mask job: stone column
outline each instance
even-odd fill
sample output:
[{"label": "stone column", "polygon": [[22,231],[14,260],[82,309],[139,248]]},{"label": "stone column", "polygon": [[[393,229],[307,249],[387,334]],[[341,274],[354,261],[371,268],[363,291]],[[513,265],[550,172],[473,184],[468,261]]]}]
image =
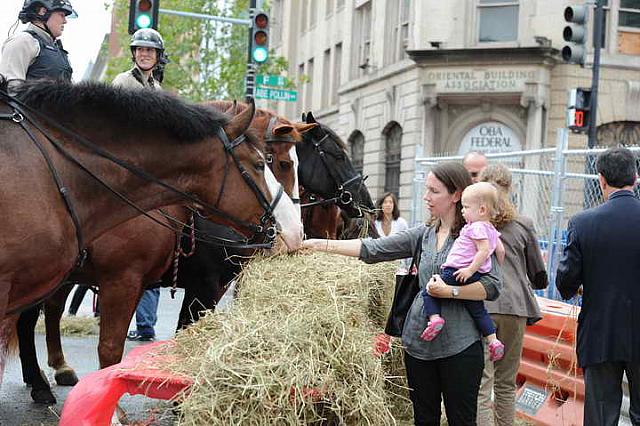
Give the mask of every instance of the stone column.
[{"label": "stone column", "polygon": [[[523,147],[528,151],[543,148],[544,128],[544,118],[543,108],[545,107],[547,98],[544,93],[544,86],[537,83],[526,83],[519,103],[527,110],[527,120],[526,139]],[[521,213],[532,218],[536,224],[544,223],[548,214],[549,199],[550,195],[547,184],[551,178],[537,175],[526,174],[521,180],[522,184],[521,195]],[[548,157],[538,155],[524,157],[521,164],[524,169],[531,170],[542,170],[547,169]],[[540,234],[547,231],[544,229],[537,229]]]}]

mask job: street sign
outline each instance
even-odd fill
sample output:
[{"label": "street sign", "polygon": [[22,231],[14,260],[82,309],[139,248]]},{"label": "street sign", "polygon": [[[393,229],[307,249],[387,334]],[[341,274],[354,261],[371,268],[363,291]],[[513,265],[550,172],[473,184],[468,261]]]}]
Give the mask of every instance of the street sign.
[{"label": "street sign", "polygon": [[262,75],[258,74],[256,77],[256,85],[282,87],[286,86],[288,82],[287,78],[283,76],[271,75]]},{"label": "street sign", "polygon": [[255,87],[255,99],[264,99],[282,101],[292,102],[296,102],[298,93],[297,91],[289,90],[275,89],[263,87]]}]

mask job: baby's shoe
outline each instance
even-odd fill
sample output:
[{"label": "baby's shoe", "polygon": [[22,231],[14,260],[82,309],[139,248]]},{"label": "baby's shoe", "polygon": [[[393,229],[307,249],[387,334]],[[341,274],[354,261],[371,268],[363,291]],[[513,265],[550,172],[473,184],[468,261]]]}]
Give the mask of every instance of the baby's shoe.
[{"label": "baby's shoe", "polygon": [[445,321],[442,317],[438,317],[428,322],[428,325],[421,335],[421,338],[426,341],[430,341],[437,337],[437,336],[444,326],[445,325]]},{"label": "baby's shoe", "polygon": [[489,355],[489,359],[494,362],[502,359],[504,355],[505,348],[503,343],[499,340],[495,340],[488,345]]}]

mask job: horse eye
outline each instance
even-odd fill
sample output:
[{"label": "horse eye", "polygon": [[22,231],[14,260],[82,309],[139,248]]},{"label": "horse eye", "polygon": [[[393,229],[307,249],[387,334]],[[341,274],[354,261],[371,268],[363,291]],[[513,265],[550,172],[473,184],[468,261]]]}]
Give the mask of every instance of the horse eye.
[{"label": "horse eye", "polygon": [[259,161],[255,164],[255,168],[260,171],[264,171],[265,167],[265,162],[263,161]]},{"label": "horse eye", "polygon": [[280,168],[284,170],[290,170],[292,167],[292,163],[288,161],[283,160],[278,164],[280,164]]}]

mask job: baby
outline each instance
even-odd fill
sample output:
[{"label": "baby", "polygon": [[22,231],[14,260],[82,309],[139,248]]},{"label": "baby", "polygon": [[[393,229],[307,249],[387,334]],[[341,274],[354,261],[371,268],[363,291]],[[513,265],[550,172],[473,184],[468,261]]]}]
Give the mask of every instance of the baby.
[{"label": "baby", "polygon": [[[441,278],[447,284],[455,287],[479,281],[481,276],[492,270],[491,256],[495,251],[500,263],[504,258],[504,248],[499,238],[500,234],[490,222],[495,213],[498,196],[496,188],[488,182],[481,182],[469,186],[462,192],[462,214],[467,224],[463,227],[453,245],[441,270]],[[487,337],[490,359],[494,361],[500,360],[504,354],[504,345],[497,339],[495,327],[482,301],[462,300],[464,304],[483,336]],[[445,325],[445,320],[440,315],[440,302],[428,294],[426,288],[423,292],[424,312],[429,318],[428,325],[420,337],[428,342],[433,340]],[[453,288],[453,297],[457,296],[459,289]]]}]

